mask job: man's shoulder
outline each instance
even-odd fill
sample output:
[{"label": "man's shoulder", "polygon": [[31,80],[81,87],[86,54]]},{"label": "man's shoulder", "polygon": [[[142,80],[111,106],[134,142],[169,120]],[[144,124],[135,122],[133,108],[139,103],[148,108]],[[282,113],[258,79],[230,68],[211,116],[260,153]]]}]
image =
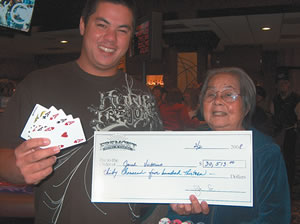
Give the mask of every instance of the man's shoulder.
[{"label": "man's shoulder", "polygon": [[71,61],[66,63],[60,64],[58,64],[52,65],[48,67],[38,69],[30,73],[29,75],[33,75],[46,74],[50,73],[53,74],[55,72],[59,71],[63,71],[71,69],[73,66],[74,68],[74,61]]},{"label": "man's shoulder", "polygon": [[129,79],[138,84],[144,85],[142,81],[142,80],[139,79],[136,75],[127,73],[121,70],[120,69],[119,74],[120,74],[128,79]]},{"label": "man's shoulder", "polygon": [[300,95],[297,93],[293,91],[285,98],[283,100],[281,96],[279,95],[281,94],[276,94],[273,98],[273,103],[282,102],[293,102],[295,103],[300,102]]},{"label": "man's shoulder", "polygon": [[295,102],[298,102],[296,103],[300,102],[300,96],[298,93],[294,92],[293,92],[292,91],[291,96]]},{"label": "man's shoulder", "polygon": [[57,83],[61,82],[63,80],[67,80],[69,76],[73,75],[74,78],[74,76],[72,70],[72,62],[67,62],[69,63],[54,65],[46,68],[42,68],[35,70],[31,72],[27,75],[25,77],[22,81],[18,86],[18,89],[27,88],[32,89],[30,90],[37,89],[38,89],[37,86],[46,86],[44,85],[50,86],[50,84]]},{"label": "man's shoulder", "polygon": [[23,85],[35,85],[38,83],[45,83],[50,82],[55,80],[58,82],[59,80],[66,79],[69,75],[73,75],[74,72],[70,72],[72,71],[72,66],[74,66],[74,63],[70,62],[67,63],[54,65],[44,68],[40,68],[35,70],[31,72],[27,75],[26,76],[22,82]]},{"label": "man's shoulder", "polygon": [[125,79],[126,83],[130,86],[134,85],[135,87],[133,88],[137,89],[136,88],[150,93],[150,90],[148,86],[147,88],[147,85],[135,75],[131,74],[129,74],[121,70],[120,72],[119,70],[119,74],[121,74],[121,77],[125,77]]}]

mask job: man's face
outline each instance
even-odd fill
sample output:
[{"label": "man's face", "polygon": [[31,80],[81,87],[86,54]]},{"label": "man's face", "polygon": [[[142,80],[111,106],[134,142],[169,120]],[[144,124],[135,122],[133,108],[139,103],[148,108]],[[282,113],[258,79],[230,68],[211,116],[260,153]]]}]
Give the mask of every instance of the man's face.
[{"label": "man's face", "polygon": [[83,37],[83,43],[81,56],[79,60],[80,66],[87,72],[94,75],[105,76],[109,76],[114,75],[121,58],[125,55],[129,45],[133,30],[132,24],[133,22],[133,16],[131,11],[125,6],[119,4],[115,4],[107,2],[100,2],[94,14],[91,15],[86,25],[81,18],[80,23],[80,32]]},{"label": "man's face", "polygon": [[289,80],[279,80],[278,83],[278,88],[279,92],[283,94],[288,93],[288,92],[290,88],[290,84]]},{"label": "man's face", "polygon": [[158,89],[154,89],[153,92],[154,97],[158,100],[162,99],[161,98],[161,91]]}]

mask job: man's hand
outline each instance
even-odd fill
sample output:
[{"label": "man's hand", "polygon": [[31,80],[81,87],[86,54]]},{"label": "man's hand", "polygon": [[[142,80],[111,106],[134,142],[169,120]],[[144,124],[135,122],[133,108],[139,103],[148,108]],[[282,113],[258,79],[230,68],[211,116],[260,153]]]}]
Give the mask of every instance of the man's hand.
[{"label": "man's hand", "polygon": [[20,171],[23,176],[24,180],[27,184],[38,184],[42,180],[52,173],[53,169],[53,165],[56,161],[56,154],[60,152],[59,147],[41,148],[50,144],[50,140],[46,138],[34,138],[24,142],[15,149],[16,165]]},{"label": "man's hand", "polygon": [[209,208],[207,202],[203,201],[202,200],[201,205],[196,197],[197,196],[191,195],[190,198],[191,204],[172,204],[170,205],[173,210],[180,215],[187,215],[203,213],[204,214],[208,214],[209,212]]}]

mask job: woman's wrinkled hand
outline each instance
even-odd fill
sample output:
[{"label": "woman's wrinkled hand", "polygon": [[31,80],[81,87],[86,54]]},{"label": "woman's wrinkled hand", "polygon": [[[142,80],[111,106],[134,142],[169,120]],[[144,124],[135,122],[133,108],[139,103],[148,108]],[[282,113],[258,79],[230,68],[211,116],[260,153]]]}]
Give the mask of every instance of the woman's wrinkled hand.
[{"label": "woman's wrinkled hand", "polygon": [[171,207],[177,214],[182,215],[201,214],[199,213],[208,214],[209,212],[209,208],[207,202],[203,201],[200,204],[196,196],[192,195],[190,197],[191,204],[172,204],[170,205]]}]

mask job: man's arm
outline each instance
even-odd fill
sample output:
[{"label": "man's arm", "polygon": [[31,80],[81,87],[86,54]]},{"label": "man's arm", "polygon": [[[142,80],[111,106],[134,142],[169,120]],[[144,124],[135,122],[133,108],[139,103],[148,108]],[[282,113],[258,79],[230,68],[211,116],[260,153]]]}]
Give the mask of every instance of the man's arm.
[{"label": "man's arm", "polygon": [[36,184],[38,183],[52,173],[53,169],[53,165],[56,160],[56,154],[60,152],[59,147],[52,147],[41,149],[40,147],[46,146],[50,143],[49,139],[43,138],[37,138],[28,140],[19,145],[16,149],[0,149],[0,178],[8,182],[19,184]]},{"label": "man's arm", "polygon": [[0,149],[0,179],[5,181],[17,184],[23,184],[24,182],[24,180],[19,170],[16,166],[16,162],[15,158],[14,151],[13,149]]}]

